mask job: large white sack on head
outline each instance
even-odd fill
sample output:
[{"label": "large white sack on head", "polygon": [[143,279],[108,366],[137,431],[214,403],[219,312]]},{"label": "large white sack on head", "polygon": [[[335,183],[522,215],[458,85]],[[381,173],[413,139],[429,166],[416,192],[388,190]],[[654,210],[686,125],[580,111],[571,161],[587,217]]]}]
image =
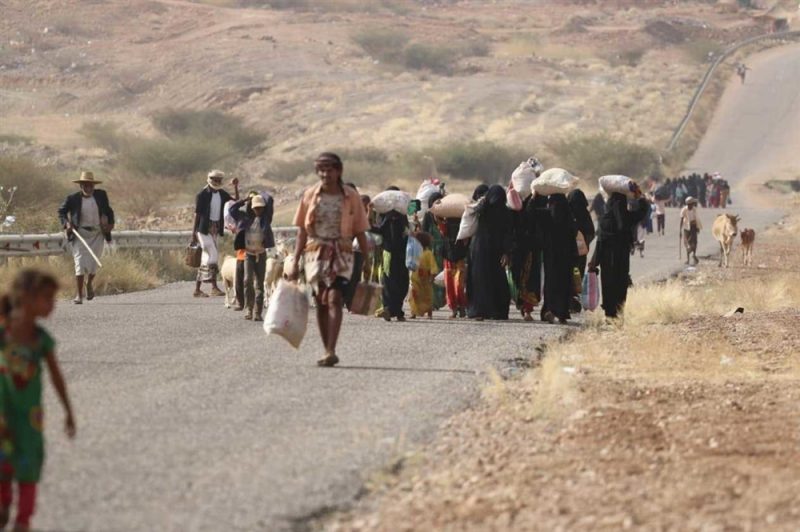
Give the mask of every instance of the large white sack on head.
[{"label": "large white sack on head", "polygon": [[632,179],[628,177],[620,175],[607,175],[599,178],[599,187],[605,194],[609,195],[613,193],[618,193],[623,194],[629,197],[633,197],[633,188],[635,185]]},{"label": "large white sack on head", "polygon": [[546,196],[553,194],[567,194],[579,185],[579,179],[563,169],[557,168],[553,168],[547,170],[532,182],[531,186],[531,190],[539,195]]},{"label": "large white sack on head", "polygon": [[423,203],[423,207],[427,207],[427,203],[430,198],[433,194],[440,193],[441,189],[439,185],[435,184],[429,180],[423,181],[418,190],[416,197],[418,199]]},{"label": "large white sack on head", "polygon": [[411,200],[410,196],[407,193],[399,191],[384,191],[377,195],[372,201],[375,211],[380,214],[385,214],[391,211],[395,211],[405,215],[408,213],[408,206]]},{"label": "large white sack on head", "polygon": [[295,348],[299,348],[307,329],[309,309],[309,301],[305,290],[297,284],[281,280],[270,298],[263,326],[265,332],[269,335],[276,334],[283,337]]},{"label": "large white sack on head", "polygon": [[530,159],[522,163],[512,172],[511,183],[513,187],[519,194],[523,200],[530,196],[532,192],[531,187],[532,183],[536,178],[537,169],[534,163],[535,159]]},{"label": "large white sack on head", "polygon": [[465,209],[471,202],[470,198],[462,194],[455,193],[453,194],[449,194],[434,204],[430,210],[435,216],[442,218],[461,218]]},{"label": "large white sack on head", "polygon": [[461,221],[457,238],[457,240],[465,240],[475,235],[478,228],[478,222],[477,209],[486,198],[481,198],[478,202],[468,205],[465,209]]}]

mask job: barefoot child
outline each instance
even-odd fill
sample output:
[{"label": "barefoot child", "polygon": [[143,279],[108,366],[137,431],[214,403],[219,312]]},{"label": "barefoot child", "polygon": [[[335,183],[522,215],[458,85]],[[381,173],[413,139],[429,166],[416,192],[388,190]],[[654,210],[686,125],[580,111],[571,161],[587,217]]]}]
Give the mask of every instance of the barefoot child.
[{"label": "barefoot child", "polygon": [[415,235],[423,248],[423,251],[417,271],[412,273],[411,280],[411,291],[410,304],[412,313],[411,318],[413,319],[427,315],[432,320],[434,279],[439,272],[439,269],[431,248],[432,242],[432,238],[430,234],[424,232],[420,232]]},{"label": "barefoot child", "polygon": [[58,283],[52,276],[27,268],[16,276],[2,306],[6,313],[0,323],[0,530],[8,523],[13,496],[12,479],[17,481],[19,499],[14,531],[28,531],[34,511],[37,487],[44,459],[42,395],[42,359],[46,362],[53,385],[66,412],[66,432],[70,439],[74,437],[76,429],[68,394],[55,354],[55,342],[47,332],[37,324],[37,320],[49,316],[53,310]]}]

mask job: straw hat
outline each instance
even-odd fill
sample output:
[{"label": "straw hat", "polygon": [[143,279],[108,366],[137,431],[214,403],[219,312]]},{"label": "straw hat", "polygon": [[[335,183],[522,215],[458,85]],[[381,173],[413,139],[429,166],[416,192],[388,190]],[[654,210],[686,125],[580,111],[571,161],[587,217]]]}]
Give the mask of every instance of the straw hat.
[{"label": "straw hat", "polygon": [[252,208],[261,207],[266,207],[266,201],[263,196],[259,195],[254,196],[251,201],[251,206]]},{"label": "straw hat", "polygon": [[79,179],[73,181],[73,183],[80,184],[92,184],[96,185],[102,183],[102,181],[96,180],[93,173],[89,171],[83,171]]},{"label": "straw hat", "polygon": [[[207,176],[207,184],[213,189],[218,190],[222,188],[221,180],[226,176],[222,171],[216,169],[209,172]],[[219,180],[219,183],[215,182],[215,180]]]}]

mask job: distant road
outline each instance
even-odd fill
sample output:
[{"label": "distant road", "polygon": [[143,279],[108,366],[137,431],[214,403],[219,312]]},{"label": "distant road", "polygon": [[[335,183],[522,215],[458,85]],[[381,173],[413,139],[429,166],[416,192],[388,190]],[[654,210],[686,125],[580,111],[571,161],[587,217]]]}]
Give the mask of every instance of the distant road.
[{"label": "distant road", "polygon": [[[60,432],[62,415],[48,388],[48,457],[35,524],[37,529],[67,531],[163,531],[302,530],[308,518],[352,501],[361,491],[365,478],[412,445],[429,440],[443,421],[476,399],[487,368],[508,368],[514,359],[531,357],[537,344],[564,330],[543,324],[449,322],[440,315],[433,322],[385,323],[375,319],[347,318],[340,349],[342,366],[333,370],[316,369],[314,361],[322,353],[313,322],[303,349],[296,353],[278,339],[266,339],[259,327],[222,308],[221,300],[194,300],[188,283],[152,291],[104,298],[78,308],[62,302],[50,326],[59,342],[60,354],[75,402],[78,419],[78,440],[69,444]],[[690,166],[699,170],[720,171],[734,184],[734,207],[748,225],[760,227],[781,215],[775,211],[746,207],[746,178],[761,170],[776,171],[793,161],[800,129],[800,47],[786,47],[765,53],[752,62],[749,83],[742,88],[733,83],[724,96],[715,121]],[[672,211],[668,220],[669,236],[649,239],[645,259],[633,259],[635,281],[665,275],[677,268],[677,218]],[[714,250],[708,230],[713,212],[703,212],[707,228],[700,239],[705,253]]]}]

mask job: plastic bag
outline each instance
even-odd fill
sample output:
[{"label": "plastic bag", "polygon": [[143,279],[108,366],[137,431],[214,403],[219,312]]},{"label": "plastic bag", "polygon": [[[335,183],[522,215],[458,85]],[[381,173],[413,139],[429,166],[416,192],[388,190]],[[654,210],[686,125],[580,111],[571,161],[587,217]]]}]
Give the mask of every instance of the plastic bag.
[{"label": "plastic bag", "polygon": [[599,178],[599,187],[605,194],[610,195],[613,193],[618,193],[626,195],[628,198],[632,198],[636,186],[634,181],[628,177],[620,175],[608,175]]},{"label": "plastic bag", "polygon": [[381,302],[382,290],[381,285],[373,283],[359,283],[354,293],[349,309],[353,314],[369,316],[374,315]]},{"label": "plastic bag", "polygon": [[391,211],[395,211],[406,216],[408,211],[408,206],[411,200],[410,196],[407,193],[399,191],[384,191],[377,195],[372,201],[373,207],[378,214],[385,214]]},{"label": "plastic bag", "polygon": [[465,195],[456,193],[452,194],[449,194],[434,204],[430,210],[435,216],[442,218],[461,218],[465,211],[465,209],[471,202],[470,198]]},{"label": "plastic bag", "polygon": [[582,232],[577,230],[576,243],[577,245],[578,255],[582,257],[588,255],[589,251],[589,248]]},{"label": "plastic bag", "polygon": [[531,193],[531,185],[537,176],[537,172],[542,172],[542,167],[538,160],[531,157],[528,161],[522,162],[512,174],[511,181],[515,189],[523,200],[527,198]]},{"label": "plastic bag", "polygon": [[296,284],[281,280],[270,298],[263,326],[265,332],[269,335],[276,334],[284,338],[291,345],[297,349],[301,344],[307,329],[309,309],[309,300],[305,290]]},{"label": "plastic bag", "polygon": [[477,233],[478,225],[477,209],[485,199],[483,198],[475,203],[467,206],[464,211],[459,228],[459,231],[457,237],[457,241],[469,239]]},{"label": "plastic bag", "polygon": [[547,170],[532,182],[531,189],[539,195],[548,196],[554,194],[567,194],[578,185],[579,179],[563,169],[559,168],[553,168]]},{"label": "plastic bag", "polygon": [[521,211],[523,207],[522,202],[521,196],[514,187],[512,183],[507,189],[506,195],[507,203],[507,207],[513,211]]},{"label": "plastic bag", "polygon": [[443,269],[434,279],[434,284],[437,286],[441,287],[445,287],[445,272]]},{"label": "plastic bag", "polygon": [[418,270],[421,256],[423,252],[423,248],[420,242],[414,236],[409,236],[407,241],[406,250],[406,258],[405,263],[408,270],[413,272]]},{"label": "plastic bag", "polygon": [[518,299],[518,289],[514,280],[511,270],[507,268],[506,271],[507,282],[509,287],[511,300],[512,302],[516,302]]},{"label": "plastic bag", "polygon": [[581,296],[581,302],[584,309],[590,311],[596,310],[599,304],[600,294],[597,270],[593,269],[588,271],[584,278]]}]

